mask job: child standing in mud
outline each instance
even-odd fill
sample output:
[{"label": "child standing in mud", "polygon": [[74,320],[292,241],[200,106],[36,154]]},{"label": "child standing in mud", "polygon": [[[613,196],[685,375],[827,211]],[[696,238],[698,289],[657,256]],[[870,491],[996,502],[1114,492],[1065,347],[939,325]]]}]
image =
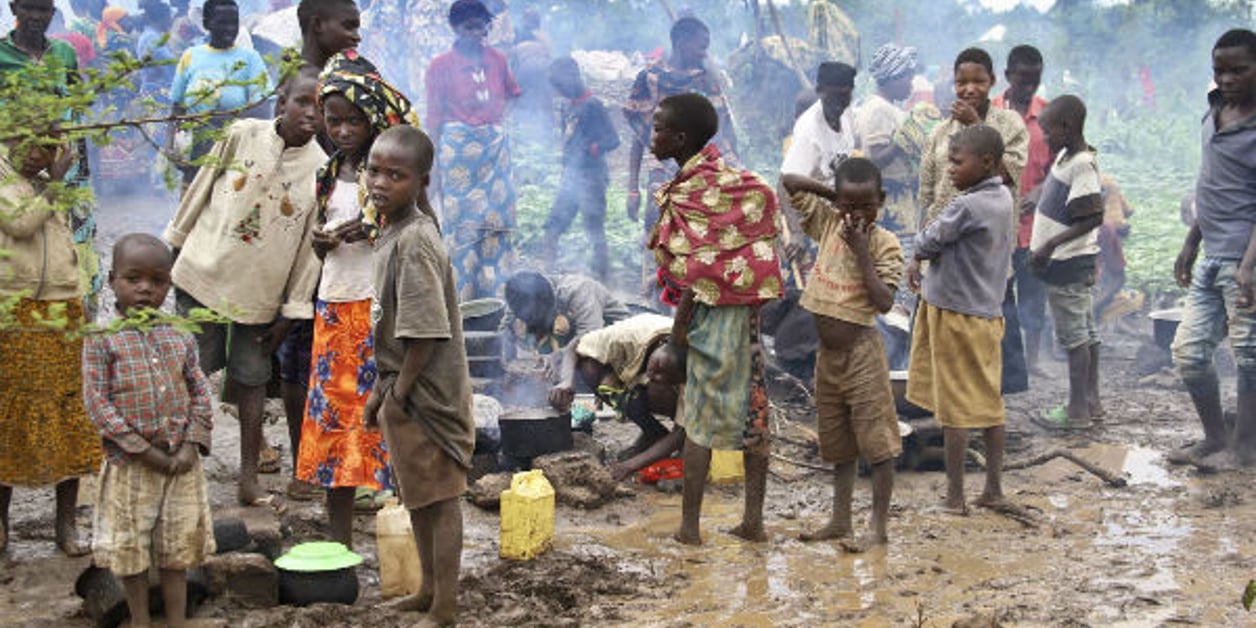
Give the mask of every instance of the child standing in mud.
[{"label": "child standing in mud", "polygon": [[231,322],[204,324],[197,335],[201,365],[206,374],[226,368],[226,376],[236,388],[241,436],[241,458],[237,498],[242,505],[267,505],[271,499],[262,489],[257,478],[266,385],[271,376],[271,356],[287,334],[293,321],[313,318],[312,296],[319,277],[319,265],[311,245],[315,219],[315,175],[328,157],[313,139],[318,126],[318,112],[314,104],[315,81],[299,76],[287,81],[280,96],[284,106],[277,120],[244,119],[234,122],[211,151],[213,162],[200,169],[163,236],[177,252],[171,278],[176,288],[176,310],[182,315],[195,308],[208,307]]},{"label": "child standing in mud", "polygon": [[750,541],[766,541],[762,518],[769,454],[768,408],[762,351],[759,345],[758,306],[781,295],[781,276],[775,247],[777,203],[773,189],[756,174],[726,165],[717,146],[709,143],[718,131],[719,118],[713,104],[703,96],[689,93],[663,99],[653,117],[651,151],[660,161],[673,160],[681,167],[677,176],[661,188],[654,198],[662,211],[649,240],[659,266],[658,276],[664,302],[677,307],[670,343],[679,350],[687,350],[685,387],[680,425],[685,429],[682,525],[674,537],[682,543],[700,545],[700,513],[712,449],[744,451],[745,467],[745,507],[741,523],[729,532]]},{"label": "child standing in mud", "polygon": [[[1174,362],[1198,412],[1205,439],[1171,453],[1167,459],[1174,464],[1191,463],[1208,470],[1230,469],[1256,463],[1256,314],[1252,275],[1256,262],[1256,234],[1251,217],[1256,206],[1256,171],[1251,156],[1256,153],[1256,32],[1236,28],[1220,36],[1211,53],[1216,90],[1209,94],[1210,111],[1203,121],[1201,164],[1195,192],[1196,219],[1175,264],[1174,273],[1179,286],[1188,289],[1186,308],[1172,347]],[[1227,434],[1213,354],[1222,336],[1229,336],[1238,368],[1237,397],[1237,421],[1232,435]],[[1204,259],[1197,265],[1200,243],[1204,246]]]},{"label": "child standing in mud", "polygon": [[454,624],[462,546],[462,517],[460,500],[467,487],[466,478],[474,445],[471,389],[452,265],[427,195],[435,149],[430,139],[412,126],[396,126],[378,135],[368,157],[367,188],[383,225],[374,250],[374,295],[371,312],[379,377],[363,413],[367,426],[382,426],[403,504],[409,509],[422,566],[422,586],[416,594],[398,601],[394,609],[428,613],[418,626],[441,626]]},{"label": "child standing in mud", "polygon": [[[833,189],[807,177],[787,173],[781,181],[790,195],[790,205],[801,213],[803,231],[820,245],[816,263],[799,303],[814,315],[820,345],[816,366],[816,404],[821,456],[835,465],[833,511],[828,525],[801,537],[804,541],[846,538],[842,546],[857,553],[888,541],[887,522],[893,484],[893,461],[902,451],[886,353],[874,318],[891,309],[903,266],[902,248],[894,234],[876,224],[885,198],[879,169],[868,159],[850,158],[837,167]],[[868,533],[853,539],[851,504],[857,459],[861,454],[872,468],[873,508]]]},{"label": "child standing in mud", "polygon": [[[116,332],[92,337],[85,343],[83,361],[84,402],[89,416],[103,438],[107,461],[101,471],[95,515],[94,556],[96,565],[110,570],[122,580],[132,626],[149,626],[149,568],[159,567],[167,626],[184,626],[186,611],[186,570],[199,565],[215,551],[206,481],[199,456],[210,453],[212,421],[211,388],[198,363],[194,336],[163,324],[147,329],[128,327]],[[160,308],[171,286],[172,255],[163,242],[147,234],[129,234],[116,241],[108,281],[115,294],[117,311],[121,316]]]},{"label": "child standing in mud", "polygon": [[1068,351],[1069,395],[1067,404],[1047,409],[1037,421],[1051,429],[1075,429],[1089,427],[1103,412],[1099,397],[1099,345],[1091,289],[1095,281],[1096,261],[1099,252],[1098,229],[1103,222],[1104,212],[1100,178],[1094,151],[1087,143],[1084,134],[1086,107],[1076,96],[1064,95],[1052,101],[1041,115],[1040,124],[1045,140],[1055,159],[1041,187],[1030,243],[1030,267],[1044,282],[1058,342]]},{"label": "child standing in mud", "polygon": [[[918,236],[914,256],[906,271],[908,287],[922,296],[914,327],[907,391],[908,401],[933,412],[943,427],[947,486],[944,508],[959,515],[968,512],[963,488],[968,429],[980,429],[984,432],[987,461],[986,484],[977,505],[994,506],[1002,505],[1001,472],[1004,447],[1005,408],[1000,389],[1002,364],[1000,343],[1004,332],[1002,305],[1014,242],[1015,219],[1013,198],[1000,173],[1004,143],[998,131],[986,125],[974,125],[961,130],[949,140],[949,178],[959,193]],[[931,262],[922,279],[921,261]]]}]

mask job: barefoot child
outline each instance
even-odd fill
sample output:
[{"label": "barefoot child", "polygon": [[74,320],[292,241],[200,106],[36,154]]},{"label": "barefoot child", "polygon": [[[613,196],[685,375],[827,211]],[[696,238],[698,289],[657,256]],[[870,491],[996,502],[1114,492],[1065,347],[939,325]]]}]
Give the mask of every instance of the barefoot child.
[{"label": "barefoot child", "polygon": [[768,408],[759,338],[758,307],[781,295],[781,275],[775,251],[777,202],[773,189],[755,174],[727,166],[715,145],[709,143],[718,131],[719,118],[713,105],[704,96],[688,93],[663,99],[654,115],[651,150],[660,161],[675,160],[681,171],[655,195],[662,213],[651,234],[650,248],[654,250],[664,301],[678,306],[670,341],[677,349],[688,350],[681,426],[685,428],[682,524],[675,538],[685,544],[700,544],[700,513],[712,449],[744,451],[746,495],[742,522],[730,532],[747,540],[765,541],[762,514],[768,464]]},{"label": "barefoot child", "polygon": [[[0,252],[0,314],[13,318],[0,327],[0,448],[0,554],[7,549],[9,535],[8,516],[13,486],[56,485],[56,546],[67,556],[82,556],[90,550],[79,542],[74,518],[80,477],[98,471],[102,454],[99,439],[85,413],[80,395],[82,342],[75,334],[85,322],[83,297],[70,222],[70,212],[54,206],[56,183],[64,181],[75,157],[69,147],[33,141],[29,144],[10,142],[0,145]],[[67,325],[61,331],[39,325],[49,320],[62,320]]]},{"label": "barefoot child", "polygon": [[429,137],[411,126],[398,126],[381,133],[370,150],[366,184],[383,226],[374,250],[374,297],[371,311],[379,379],[367,402],[364,416],[368,426],[382,426],[402,499],[411,516],[422,565],[422,589],[399,603],[396,609],[428,613],[419,626],[453,625],[455,618],[462,545],[462,517],[460,500],[467,487],[466,478],[474,445],[471,390],[452,265],[440,235],[436,215],[426,195],[435,151]]},{"label": "barefoot child", "polygon": [[362,412],[376,380],[377,371],[371,337],[372,253],[362,222],[367,192],[361,181],[371,143],[378,133],[413,116],[407,99],[381,79],[372,63],[350,50],[332,56],[320,78],[318,94],[328,135],[337,148],[318,176],[319,227],[314,231],[313,250],[323,262],[315,309],[312,360],[297,468],[297,478],[327,489],[327,507],[332,539],[352,548],[352,524],[356,490],[362,486],[369,494],[392,487],[387,452],[379,433],[363,429]]},{"label": "barefoot child", "polygon": [[[914,328],[907,391],[907,400],[933,412],[944,429],[945,462],[948,485],[944,507],[958,513],[967,512],[963,489],[967,429],[984,430],[987,461],[986,486],[978,504],[993,505],[1002,502],[1001,471],[1003,454],[1005,410],[1000,390],[1001,371],[1002,305],[1014,243],[1013,197],[999,173],[1004,143],[996,129],[979,124],[962,130],[949,140],[949,174],[953,187],[960,192],[918,236],[914,257],[906,271],[908,286],[922,296]],[[929,269],[921,281],[921,261],[930,260]]]},{"label": "barefoot child", "polygon": [[[84,400],[90,417],[103,438],[107,458],[99,482],[93,550],[96,565],[109,569],[122,580],[132,626],[149,626],[149,567],[159,567],[167,626],[178,627],[186,623],[186,570],[202,564],[215,550],[206,480],[199,457],[210,452],[212,423],[211,388],[198,364],[196,342],[192,335],[163,324],[145,330],[134,326],[92,337],[85,343],[83,364]],[[108,281],[114,291],[119,316],[160,308],[171,286],[172,255],[163,242],[148,234],[130,234],[116,241]]]},{"label": "barefoot child", "polygon": [[1102,414],[1099,396],[1099,346],[1091,290],[1095,280],[1096,259],[1099,252],[1098,229],[1103,222],[1104,206],[1101,194],[1101,182],[1093,151],[1084,137],[1085,105],[1076,96],[1064,95],[1052,100],[1039,119],[1043,135],[1055,160],[1042,184],[1030,244],[1030,266],[1044,283],[1058,341],[1068,352],[1069,394],[1068,403],[1045,410],[1038,421],[1051,429],[1085,428],[1091,426],[1091,419]]},{"label": "barefoot child", "polygon": [[[1191,397],[1203,429],[1203,440],[1173,452],[1166,458],[1173,464],[1193,463],[1211,471],[1256,463],[1256,335],[1251,332],[1256,323],[1256,303],[1251,276],[1256,263],[1256,232],[1251,218],[1256,207],[1256,172],[1251,155],[1256,154],[1256,33],[1246,29],[1228,30],[1215,42],[1211,59],[1217,90],[1209,94],[1210,111],[1203,121],[1201,163],[1196,185],[1195,204],[1196,218],[1173,268],[1177,283],[1188,290],[1186,309],[1172,347],[1175,366]],[[1237,419],[1233,434],[1229,434],[1223,411],[1219,379],[1212,359],[1221,338],[1229,337],[1237,365]],[[1202,242],[1205,257],[1196,264]]]},{"label": "barefoot child", "polygon": [[[802,540],[822,540],[852,536],[851,504],[857,457],[862,456],[872,469],[873,506],[869,533],[843,544],[851,551],[861,551],[889,541],[886,527],[893,483],[893,460],[902,450],[883,340],[875,325],[875,316],[890,310],[902,271],[904,257],[896,235],[876,224],[885,197],[879,170],[870,160],[851,157],[837,168],[833,190],[818,181],[789,173],[782,178],[792,206],[802,214],[804,232],[819,243],[819,254],[800,304],[813,313],[820,344],[816,368],[817,419],[822,458],[835,464],[833,513],[828,525],[815,532],[803,535]],[[824,201],[833,202],[836,212]]]},{"label": "barefoot child", "polygon": [[271,375],[271,355],[287,333],[291,319],[310,319],[313,315],[312,295],[318,279],[318,262],[310,245],[316,216],[314,177],[327,156],[313,139],[319,117],[312,97],[317,83],[306,75],[287,81],[283,112],[277,120],[244,119],[234,122],[211,152],[215,162],[200,169],[163,237],[177,250],[172,276],[176,291],[176,308],[181,315],[196,307],[209,307],[231,323],[202,325],[198,340],[201,366],[207,374],[225,368],[227,377],[236,386],[241,436],[241,459],[238,498],[244,506],[269,503],[257,480],[258,455],[262,437],[262,415],[266,385]]}]

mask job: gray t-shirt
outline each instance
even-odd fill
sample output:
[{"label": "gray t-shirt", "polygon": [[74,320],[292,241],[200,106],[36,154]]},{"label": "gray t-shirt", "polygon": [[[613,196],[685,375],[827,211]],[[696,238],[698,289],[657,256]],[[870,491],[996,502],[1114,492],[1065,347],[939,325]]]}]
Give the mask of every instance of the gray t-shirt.
[{"label": "gray t-shirt", "polygon": [[991,177],[970,188],[952,200],[928,226],[917,235],[914,257],[930,261],[922,283],[922,295],[925,301],[936,307],[964,314],[986,318],[1001,318],[1011,258],[1016,242],[1016,225],[1013,196],[999,177]]},{"label": "gray t-shirt", "polygon": [[1256,114],[1240,120],[1221,130],[1216,129],[1216,115],[1220,108],[1214,107],[1203,122],[1201,160],[1196,190],[1197,221],[1203,237],[1204,253],[1210,257],[1239,260],[1244,256],[1256,218]]},{"label": "gray t-shirt", "polygon": [[472,395],[454,278],[450,260],[433,219],[422,213],[416,213],[384,228],[376,242],[374,253],[374,294],[371,311],[376,363],[381,381],[398,375],[404,361],[407,340],[435,340],[429,362],[412,389],[405,392],[407,414],[423,426],[427,435],[460,464],[468,467],[474,444],[474,425],[472,411]]}]

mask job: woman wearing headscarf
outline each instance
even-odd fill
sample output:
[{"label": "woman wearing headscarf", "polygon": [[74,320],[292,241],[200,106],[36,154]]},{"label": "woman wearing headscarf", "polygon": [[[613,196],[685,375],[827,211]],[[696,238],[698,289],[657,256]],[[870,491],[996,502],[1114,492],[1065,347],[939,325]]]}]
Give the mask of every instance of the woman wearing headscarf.
[{"label": "woman wearing headscarf", "polygon": [[408,100],[380,77],[374,65],[352,49],[333,55],[320,76],[317,94],[327,132],[336,149],[318,175],[316,192],[320,224],[313,237],[314,250],[323,262],[316,303],[305,414],[298,446],[297,479],[328,489],[327,507],[332,538],[351,547],[353,507],[356,489],[363,486],[375,491],[392,488],[386,448],[379,432],[365,430],[362,413],[376,378],[370,316],[372,289],[372,251],[366,236],[377,226],[362,177],[368,153],[376,136],[389,127],[405,124],[419,125]]},{"label": "woman wearing headscarf", "polygon": [[518,97],[521,92],[509,69],[506,55],[484,43],[493,15],[480,0],[456,0],[449,10],[449,22],[457,37],[452,48],[432,61],[427,72],[427,123],[437,149],[444,230],[447,235],[460,298],[471,299],[496,295],[504,284],[512,252],[511,237],[515,225],[514,200],[507,135],[503,120],[508,100]]}]

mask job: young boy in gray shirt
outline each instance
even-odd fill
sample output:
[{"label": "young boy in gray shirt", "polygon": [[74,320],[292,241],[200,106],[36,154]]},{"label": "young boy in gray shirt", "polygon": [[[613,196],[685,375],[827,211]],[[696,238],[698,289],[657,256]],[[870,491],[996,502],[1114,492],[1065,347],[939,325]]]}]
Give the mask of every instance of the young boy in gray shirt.
[{"label": "young boy in gray shirt", "polygon": [[[1001,487],[1005,411],[1001,391],[1001,341],[1004,331],[1002,304],[1015,242],[1014,202],[1011,191],[1004,185],[998,169],[1004,148],[999,133],[989,126],[979,125],[963,129],[950,140],[949,175],[960,194],[917,237],[914,257],[906,271],[908,287],[922,295],[914,329],[906,397],[914,404],[932,411],[943,426],[948,487],[944,508],[952,512],[964,514],[963,472],[968,429],[984,429],[988,464],[985,489],[977,504],[997,507],[1004,499]],[[921,261],[930,261],[922,283]]]}]

